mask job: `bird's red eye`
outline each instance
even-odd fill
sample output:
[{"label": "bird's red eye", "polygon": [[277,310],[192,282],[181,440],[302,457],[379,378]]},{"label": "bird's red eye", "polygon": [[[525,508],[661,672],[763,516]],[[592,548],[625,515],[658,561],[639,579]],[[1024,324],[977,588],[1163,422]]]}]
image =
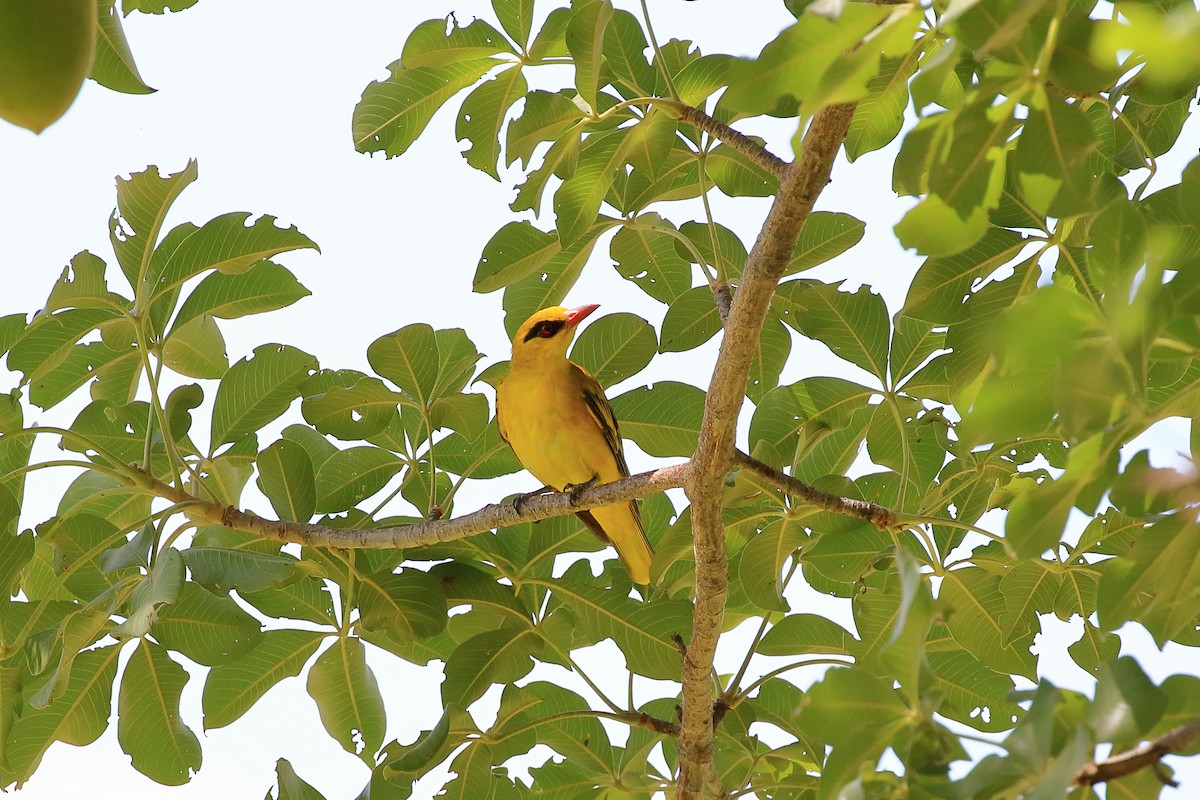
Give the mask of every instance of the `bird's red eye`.
[{"label": "bird's red eye", "polygon": [[539,335],[547,338],[552,336],[557,332],[557,327],[551,322],[543,322],[539,328]]}]

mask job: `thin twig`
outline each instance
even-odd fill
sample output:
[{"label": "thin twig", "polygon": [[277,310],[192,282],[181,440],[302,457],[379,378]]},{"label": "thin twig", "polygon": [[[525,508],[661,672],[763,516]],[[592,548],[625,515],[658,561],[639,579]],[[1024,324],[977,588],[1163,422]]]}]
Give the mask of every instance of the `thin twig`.
[{"label": "thin twig", "polygon": [[1124,752],[1102,760],[1090,762],[1082,767],[1074,776],[1075,786],[1089,786],[1119,778],[1153,765],[1157,765],[1164,756],[1183,751],[1200,742],[1200,719],[1180,726],[1157,738]]}]

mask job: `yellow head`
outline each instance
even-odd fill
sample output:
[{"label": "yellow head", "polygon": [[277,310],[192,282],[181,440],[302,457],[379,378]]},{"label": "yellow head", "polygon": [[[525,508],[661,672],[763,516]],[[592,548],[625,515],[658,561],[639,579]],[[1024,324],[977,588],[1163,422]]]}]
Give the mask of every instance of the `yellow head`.
[{"label": "yellow head", "polygon": [[565,359],[567,350],[574,336],[578,323],[598,308],[598,304],[589,304],[570,309],[560,306],[549,307],[535,312],[519,327],[513,339],[512,358],[514,363],[544,362],[556,358]]}]

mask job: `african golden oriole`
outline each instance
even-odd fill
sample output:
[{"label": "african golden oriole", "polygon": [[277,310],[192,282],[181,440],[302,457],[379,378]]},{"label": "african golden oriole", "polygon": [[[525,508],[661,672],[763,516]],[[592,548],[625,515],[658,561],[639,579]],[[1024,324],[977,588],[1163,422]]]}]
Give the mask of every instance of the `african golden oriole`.
[{"label": "african golden oriole", "polygon": [[[557,306],[537,311],[522,324],[514,336],[510,371],[497,388],[497,414],[500,433],[526,469],[547,486],[564,492],[629,476],[618,425],[602,388],[592,375],[566,358],[578,324],[599,306],[586,305],[571,309]],[[647,585],[653,553],[644,531],[635,500],[576,512],[585,525],[603,541],[613,545],[634,582]]]}]

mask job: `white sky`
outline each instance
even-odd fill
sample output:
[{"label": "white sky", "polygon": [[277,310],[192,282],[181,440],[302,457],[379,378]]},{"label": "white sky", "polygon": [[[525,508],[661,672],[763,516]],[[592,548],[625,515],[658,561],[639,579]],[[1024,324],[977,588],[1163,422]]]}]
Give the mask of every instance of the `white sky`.
[{"label": "white sky", "polygon": [[[197,157],[200,177],[177,201],[167,223],[202,222],[230,210],[274,214],[316,240],[323,253],[301,252],[280,258],[314,294],[293,307],[261,317],[221,322],[232,362],[263,342],[285,342],[315,355],[324,367],[366,369],[365,347],[376,337],[415,321],[465,329],[488,363],[508,357],[499,296],[471,294],[471,277],[485,241],[514,215],[507,209],[516,175],[497,182],[465,165],[453,138],[454,102],[438,116],[416,145],[400,159],[369,158],[353,151],[350,113],[368,81],[382,78],[416,23],[454,11],[463,24],[475,15],[495,19],[484,1],[410,2],[367,0],[336,6],[304,0],[204,0],[186,12],[156,17],[134,14],[124,24],[142,75],[159,93],[147,96],[119,95],[89,82],[68,114],[39,137],[1,122],[0,268],[7,277],[0,315],[40,308],[56,276],[75,253],[88,248],[113,265],[106,220],[115,204],[114,178],[151,165],[173,174]],[[41,800],[86,794],[97,799],[260,797],[274,782],[274,761],[282,756],[330,799],[356,796],[368,778],[367,769],[325,734],[301,678],[284,681],[236,724],[203,734],[199,703],[202,669],[188,665],[194,676],[184,694],[184,719],[202,738],[205,765],[189,785],[169,790],[136,773],[117,743],[114,726],[90,748],[55,745],[19,798]],[[818,207],[851,213],[868,222],[864,245],[804,277],[870,283],[896,311],[920,259],[897,245],[890,228],[910,204],[889,189],[895,145],[851,164],[840,163]],[[659,38],[693,38],[703,51],[753,55],[791,19],[777,0],[687,2],[656,0],[650,4]],[[386,697],[389,740],[411,741],[438,718],[440,668],[417,669],[374,649],[370,661]],[[603,242],[567,303],[600,302],[604,312],[633,311],[659,324],[666,309],[617,277]],[[1091,692],[1092,681],[1065,658],[1065,647],[1079,636],[1077,627],[1048,619],[1042,671],[1060,685]],[[696,352],[661,356],[622,390],[663,378],[702,383],[716,352],[712,343]],[[1156,682],[1177,671],[1197,672],[1199,659],[1178,647],[1160,655],[1145,632],[1130,629],[1122,637]],[[796,339],[784,380],[829,373],[866,380],[820,345]],[[767,206],[763,200],[730,200],[714,195],[715,214],[749,244]],[[533,483],[524,475],[459,495],[458,514]],[[25,526],[51,514],[57,483],[32,481]],[[848,608],[798,588],[791,597],[793,608],[824,611],[849,625]],[[738,126],[769,137],[776,152],[785,157],[792,130],[773,121],[752,121]],[[722,644],[717,669],[734,670],[749,634]],[[598,671],[603,690],[624,697],[622,670]],[[1176,426],[1154,440],[1164,453],[1187,448]],[[564,86],[570,74],[533,70],[534,87]],[[78,393],[62,410],[35,417],[69,423],[84,401]],[[1194,119],[1179,150],[1194,155],[1200,134]],[[1164,164],[1157,188],[1176,181],[1181,162]],[[661,212],[678,223],[695,215],[686,204]],[[0,390],[9,390],[19,379],[0,368]],[[634,451],[632,469],[650,468],[652,460]],[[1200,785],[1200,770],[1192,765],[1181,777]],[[616,657],[614,647],[600,646],[601,664]],[[792,674],[802,684],[818,677],[802,670]],[[428,798],[436,785],[413,794]],[[615,4],[637,12],[637,2]],[[552,217],[535,223],[549,230]]]}]

